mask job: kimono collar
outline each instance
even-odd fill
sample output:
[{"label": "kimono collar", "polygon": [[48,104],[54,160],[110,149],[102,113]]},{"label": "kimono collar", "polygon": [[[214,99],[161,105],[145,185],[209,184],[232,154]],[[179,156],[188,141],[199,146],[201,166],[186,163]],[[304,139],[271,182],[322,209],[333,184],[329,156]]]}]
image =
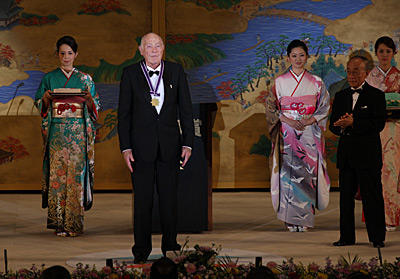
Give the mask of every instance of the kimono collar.
[{"label": "kimono collar", "polygon": [[66,72],[65,70],[60,67],[61,70],[68,79],[69,79],[75,70],[75,68],[71,68],[73,69],[69,72]]},{"label": "kimono collar", "polygon": [[378,70],[386,77],[391,70],[392,69],[392,65],[386,72],[383,70],[378,66],[377,66]]},{"label": "kimono collar", "polygon": [[290,73],[291,72],[293,76],[297,81],[298,82],[300,81],[305,72],[305,68],[302,73],[298,75],[291,70],[293,69],[290,69]]}]

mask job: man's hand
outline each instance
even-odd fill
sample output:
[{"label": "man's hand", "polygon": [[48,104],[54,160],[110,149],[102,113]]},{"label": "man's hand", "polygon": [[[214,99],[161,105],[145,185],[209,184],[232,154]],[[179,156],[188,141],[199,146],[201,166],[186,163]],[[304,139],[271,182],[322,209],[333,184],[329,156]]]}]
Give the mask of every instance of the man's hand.
[{"label": "man's hand", "polygon": [[123,151],[123,154],[124,160],[127,166],[131,173],[133,172],[133,169],[131,163],[135,162],[134,161],[133,154],[132,155],[132,150],[125,150],[127,151]]},{"label": "man's hand", "polygon": [[191,149],[187,147],[182,147],[182,152],[181,157],[183,160],[182,167],[184,167],[189,159],[191,155]]},{"label": "man's hand", "polygon": [[353,115],[351,114],[346,113],[346,114],[340,117],[340,119],[335,122],[334,125],[335,126],[342,127],[340,128],[344,129],[348,127],[353,125]]}]

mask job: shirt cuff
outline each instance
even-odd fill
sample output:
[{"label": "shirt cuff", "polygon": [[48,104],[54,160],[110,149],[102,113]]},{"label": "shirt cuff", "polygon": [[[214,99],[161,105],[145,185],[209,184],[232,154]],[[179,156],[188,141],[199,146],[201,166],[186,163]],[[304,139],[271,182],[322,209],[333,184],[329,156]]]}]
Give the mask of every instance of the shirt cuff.
[{"label": "shirt cuff", "polygon": [[192,147],[188,146],[182,146],[182,148],[185,147],[191,150],[192,150]]},{"label": "shirt cuff", "polygon": [[132,149],[126,149],[121,152],[123,153],[128,151],[132,151]]}]

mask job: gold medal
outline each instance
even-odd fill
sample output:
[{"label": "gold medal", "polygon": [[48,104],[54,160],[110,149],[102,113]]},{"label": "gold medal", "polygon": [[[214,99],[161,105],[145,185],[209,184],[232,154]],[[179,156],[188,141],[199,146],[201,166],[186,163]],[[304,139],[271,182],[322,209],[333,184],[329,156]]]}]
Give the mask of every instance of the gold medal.
[{"label": "gold medal", "polygon": [[155,107],[159,105],[159,100],[156,98],[152,98],[152,99],[151,103],[153,107]]}]

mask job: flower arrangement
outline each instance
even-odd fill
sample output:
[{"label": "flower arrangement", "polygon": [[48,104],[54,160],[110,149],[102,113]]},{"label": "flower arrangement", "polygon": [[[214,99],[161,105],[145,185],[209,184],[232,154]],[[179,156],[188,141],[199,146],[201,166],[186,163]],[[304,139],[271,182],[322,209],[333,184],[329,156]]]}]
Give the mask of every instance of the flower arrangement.
[{"label": "flower arrangement", "polygon": [[[357,256],[352,258],[349,254],[347,258],[342,256],[338,261],[337,264],[333,264],[331,259],[327,257],[324,265],[319,265],[315,263],[311,263],[307,265],[294,263],[293,258],[280,264],[273,262],[269,262],[265,265],[275,274],[276,278],[283,279],[306,279],[310,278],[329,279],[334,279],[347,278],[348,275],[354,272],[359,272],[370,276],[371,279],[378,278],[392,279],[396,278],[400,278],[400,256],[392,263],[384,261],[381,265],[377,258],[373,258],[368,262],[364,262]],[[174,260],[178,267],[179,278],[186,279],[199,279],[206,278],[211,279],[226,278],[233,279],[246,278],[247,274],[254,268],[254,264],[241,265],[236,261],[229,257],[218,257],[221,248],[214,245],[207,247],[196,245],[190,250],[186,242],[181,251],[177,253]],[[93,278],[102,279],[144,279],[149,278],[150,272],[150,265],[145,265],[142,269],[134,268],[129,268],[124,264],[113,267],[104,267],[98,271],[96,268],[78,264],[75,270],[71,272],[72,278],[79,279],[89,279]],[[31,269],[23,269],[5,274],[0,272],[0,278],[9,279],[28,279],[39,278],[45,266],[40,269],[33,265]]]}]

